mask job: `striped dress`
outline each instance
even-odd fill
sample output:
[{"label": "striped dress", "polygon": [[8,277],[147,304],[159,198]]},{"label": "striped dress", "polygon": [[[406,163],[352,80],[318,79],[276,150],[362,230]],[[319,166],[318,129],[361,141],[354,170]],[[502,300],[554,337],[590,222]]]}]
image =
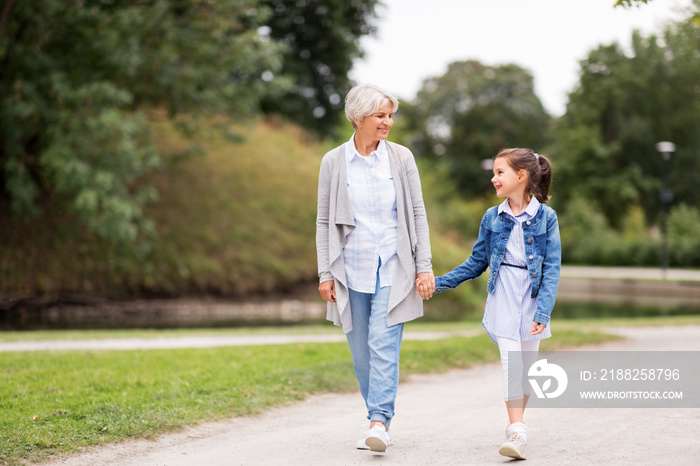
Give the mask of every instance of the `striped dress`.
[{"label": "striped dress", "polygon": [[[549,324],[540,335],[530,335],[537,304],[537,298],[531,298],[531,285],[527,269],[519,268],[501,265],[498,269],[495,284],[494,293],[488,296],[482,325],[492,341],[496,342],[496,337],[503,337],[513,340],[521,341],[526,340],[539,340],[551,337]],[[524,236],[521,223],[531,219],[537,214],[540,202],[533,196],[528,206],[519,216],[514,216],[509,206],[507,198],[499,207],[499,214],[503,213],[515,222],[505,249],[503,262],[519,266],[527,266],[527,260],[525,253]]]}]

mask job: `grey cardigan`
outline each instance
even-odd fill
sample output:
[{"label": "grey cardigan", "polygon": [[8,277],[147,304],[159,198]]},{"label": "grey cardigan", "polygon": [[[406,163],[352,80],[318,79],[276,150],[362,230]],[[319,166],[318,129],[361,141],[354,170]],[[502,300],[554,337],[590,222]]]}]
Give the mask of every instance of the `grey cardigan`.
[{"label": "grey cardigan", "polygon": [[[423,302],[415,287],[416,273],[432,271],[429,231],[423,200],[418,170],[412,153],[406,147],[386,141],[391,169],[396,189],[398,221],[397,238],[397,263],[392,283],[386,322],[390,326],[415,319],[423,315]],[[327,303],[327,319],[342,327],[345,334],[352,330],[352,323],[343,253],[347,235],[356,227],[347,187],[347,170],[344,150],[342,145],[325,154],[322,160],[319,175],[316,237],[319,282],[334,280],[336,303]]]}]

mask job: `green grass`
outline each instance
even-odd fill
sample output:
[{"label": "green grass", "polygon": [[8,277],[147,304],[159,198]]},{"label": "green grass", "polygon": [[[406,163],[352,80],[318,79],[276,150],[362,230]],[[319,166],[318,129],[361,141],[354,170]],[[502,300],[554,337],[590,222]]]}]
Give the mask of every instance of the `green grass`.
[{"label": "green grass", "polygon": [[[0,462],[15,465],[27,461],[42,461],[55,454],[67,454],[88,446],[118,441],[133,437],[150,437],[190,424],[250,414],[305,398],[308,394],[356,390],[356,384],[349,352],[346,343],[300,344],[177,350],[0,353],[0,372],[3,376],[0,392],[2,415],[0,422]],[[498,360],[498,349],[484,334],[470,338],[449,338],[433,341],[404,341],[402,349],[401,371],[403,380],[412,373],[440,372],[455,368],[463,368]],[[577,345],[607,341],[617,338],[594,332],[565,331],[558,334],[557,345]]]},{"label": "green grass", "polygon": [[249,327],[227,328],[197,328],[175,329],[115,329],[93,330],[48,330],[26,331],[6,331],[0,332],[0,342],[32,341],[69,340],[88,340],[146,338],[171,338],[195,336],[234,336],[316,334],[336,333],[340,331],[331,324],[325,325],[297,325],[278,327]]}]

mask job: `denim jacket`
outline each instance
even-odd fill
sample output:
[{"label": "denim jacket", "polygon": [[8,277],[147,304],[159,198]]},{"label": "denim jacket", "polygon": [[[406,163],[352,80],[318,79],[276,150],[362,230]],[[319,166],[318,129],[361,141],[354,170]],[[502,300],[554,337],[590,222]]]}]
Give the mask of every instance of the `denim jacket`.
[{"label": "denim jacket", "polygon": [[[537,309],[534,321],[548,325],[556,297],[560,274],[561,262],[561,247],[557,216],[553,209],[541,203],[536,215],[522,225],[528,262],[527,266],[531,284],[531,298],[537,297]],[[494,294],[495,280],[504,256],[506,245],[515,222],[506,217],[504,213],[498,214],[498,206],[494,206],[487,211],[482,219],[478,239],[469,258],[450,272],[442,276],[436,278],[436,292],[454,288],[465,281],[475,279],[485,272],[487,266],[491,270],[487,287],[489,293]]]}]

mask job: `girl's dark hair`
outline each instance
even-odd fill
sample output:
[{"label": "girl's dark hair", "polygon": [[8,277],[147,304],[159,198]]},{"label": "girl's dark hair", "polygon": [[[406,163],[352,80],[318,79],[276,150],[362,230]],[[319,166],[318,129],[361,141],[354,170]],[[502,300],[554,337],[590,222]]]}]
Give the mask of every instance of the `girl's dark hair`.
[{"label": "girl's dark hair", "polygon": [[531,193],[541,203],[546,204],[550,198],[549,193],[552,177],[552,168],[550,160],[546,156],[537,154],[530,149],[522,148],[509,148],[500,150],[495,159],[504,157],[511,167],[517,172],[522,169],[526,170],[529,177],[527,192]]}]

